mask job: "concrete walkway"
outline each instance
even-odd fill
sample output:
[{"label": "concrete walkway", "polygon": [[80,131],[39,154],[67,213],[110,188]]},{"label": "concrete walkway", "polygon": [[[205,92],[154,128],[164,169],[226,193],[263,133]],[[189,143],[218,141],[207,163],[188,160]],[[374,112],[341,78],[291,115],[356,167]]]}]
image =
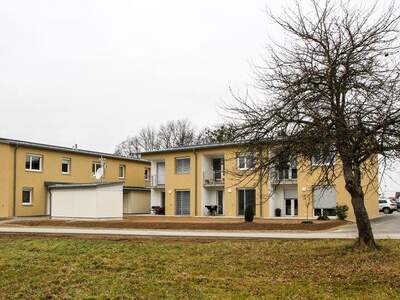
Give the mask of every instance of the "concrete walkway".
[{"label": "concrete walkway", "polygon": [[[232,231],[210,230],[175,230],[153,229],[114,229],[92,228],[54,227],[46,227],[42,226],[38,227],[18,226],[0,226],[0,233],[11,234],[17,233],[20,234],[41,234],[64,235],[90,235],[144,237],[185,237],[224,238],[240,238],[244,239],[248,238],[263,239],[353,239],[357,237],[357,229],[355,224],[343,226],[335,229],[320,231]],[[372,221],[372,226],[374,233],[376,239],[400,239],[400,213],[382,216]],[[9,222],[0,222],[4,224]]]},{"label": "concrete walkway", "polygon": [[[295,231],[261,231],[213,231],[209,230],[205,231],[201,230],[157,230],[135,229],[100,229],[47,227],[0,227],[0,233],[38,234],[71,235],[93,235],[116,236],[135,236],[174,237],[195,237],[218,238],[235,238],[276,239],[353,239],[357,236],[356,232],[344,231],[337,230],[331,231],[305,232]],[[375,239],[400,239],[400,233],[379,233],[375,234]]]}]

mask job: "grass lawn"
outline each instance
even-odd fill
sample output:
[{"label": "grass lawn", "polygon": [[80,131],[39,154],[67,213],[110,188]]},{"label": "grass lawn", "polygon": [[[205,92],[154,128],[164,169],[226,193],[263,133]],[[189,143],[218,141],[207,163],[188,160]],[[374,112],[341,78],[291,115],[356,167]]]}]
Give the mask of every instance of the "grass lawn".
[{"label": "grass lawn", "polygon": [[392,299],[400,297],[399,291],[400,285],[399,275],[400,271],[400,241],[379,241],[384,250],[376,252],[354,252],[349,249],[351,241],[326,240],[320,241],[283,241],[279,240],[257,241],[232,241],[153,239],[113,240],[43,237],[0,236],[0,299],[103,298],[142,298],[146,299],[165,298],[196,299],[200,298],[237,299],[251,298],[334,299],[356,298],[361,299]]}]

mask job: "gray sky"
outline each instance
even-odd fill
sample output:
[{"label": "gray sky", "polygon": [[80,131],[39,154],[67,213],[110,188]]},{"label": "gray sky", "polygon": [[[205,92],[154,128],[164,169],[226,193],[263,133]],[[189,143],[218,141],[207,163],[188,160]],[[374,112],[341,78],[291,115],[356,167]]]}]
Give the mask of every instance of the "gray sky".
[{"label": "gray sky", "polygon": [[[231,101],[229,87],[243,91],[252,81],[251,61],[257,61],[261,56],[269,37],[275,39],[281,36],[278,28],[268,22],[265,11],[266,6],[279,13],[281,7],[292,0],[167,0],[2,0],[0,6],[0,98],[2,110],[0,121],[0,136],[68,146],[77,143],[80,148],[112,152],[116,144],[146,125],[156,126],[171,119],[188,118],[199,127],[219,122],[218,105]],[[394,190],[398,186],[388,180],[386,184],[388,190]],[[390,0],[380,0],[379,3],[386,3]]]}]

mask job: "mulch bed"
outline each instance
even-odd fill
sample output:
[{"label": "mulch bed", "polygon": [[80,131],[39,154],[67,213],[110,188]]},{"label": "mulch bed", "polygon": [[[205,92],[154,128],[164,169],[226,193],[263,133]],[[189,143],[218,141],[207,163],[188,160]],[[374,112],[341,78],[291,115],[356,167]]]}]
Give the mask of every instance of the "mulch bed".
[{"label": "mulch bed", "polygon": [[2,225],[5,226],[9,225],[32,226],[49,226],[70,227],[93,228],[117,228],[140,229],[162,229],[197,230],[281,230],[296,230],[317,231],[330,229],[339,226],[349,224],[349,222],[339,220],[323,221],[316,221],[312,224],[304,224],[299,220],[288,222],[283,221],[279,223],[275,221],[270,223],[266,221],[258,222],[257,221],[250,223],[242,221],[230,222],[212,222],[208,223],[204,222],[157,222],[149,220],[148,222],[136,221],[129,219],[110,221],[98,221],[76,220],[19,220]]}]

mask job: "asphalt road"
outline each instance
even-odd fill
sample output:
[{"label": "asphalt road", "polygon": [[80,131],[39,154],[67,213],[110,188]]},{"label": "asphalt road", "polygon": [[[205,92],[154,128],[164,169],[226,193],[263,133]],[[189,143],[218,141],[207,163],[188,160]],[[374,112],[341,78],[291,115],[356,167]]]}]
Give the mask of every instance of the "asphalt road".
[{"label": "asphalt road", "polygon": [[[371,223],[374,234],[400,234],[400,212],[395,212],[387,215],[381,214],[381,216],[371,221]],[[334,231],[334,232],[353,233],[351,232],[357,233],[357,228],[355,224],[344,226]]]}]

